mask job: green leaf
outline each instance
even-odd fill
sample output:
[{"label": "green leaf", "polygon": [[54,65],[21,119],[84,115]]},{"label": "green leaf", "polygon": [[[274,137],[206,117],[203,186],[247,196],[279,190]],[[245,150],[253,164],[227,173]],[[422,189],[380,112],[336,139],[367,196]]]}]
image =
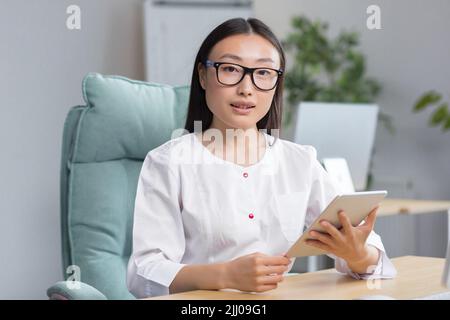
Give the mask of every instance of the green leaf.
[{"label": "green leaf", "polygon": [[443,131],[445,131],[450,130],[450,115],[449,115],[446,120],[443,127]]},{"label": "green leaf", "polygon": [[378,115],[378,119],[384,126],[388,131],[389,132],[393,135],[396,133],[396,130],[393,124],[393,121],[392,116],[389,115],[381,111],[380,111]]},{"label": "green leaf", "polygon": [[430,125],[432,126],[436,126],[440,124],[442,122],[446,120],[449,115],[448,110],[448,103],[442,103],[438,108],[432,115],[430,119]]},{"label": "green leaf", "polygon": [[413,110],[414,112],[418,112],[424,109],[428,106],[437,103],[442,98],[441,94],[435,91],[428,91],[420,97],[418,101],[415,104]]}]

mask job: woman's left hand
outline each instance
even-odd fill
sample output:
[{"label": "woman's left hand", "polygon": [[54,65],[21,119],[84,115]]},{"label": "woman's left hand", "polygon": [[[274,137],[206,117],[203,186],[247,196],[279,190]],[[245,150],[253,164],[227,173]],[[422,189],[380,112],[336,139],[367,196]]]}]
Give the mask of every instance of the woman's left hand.
[{"label": "woman's left hand", "polygon": [[368,215],[363,224],[353,227],[348,217],[343,210],[339,212],[338,216],[342,226],[339,230],[333,225],[326,220],[322,220],[320,223],[326,232],[310,231],[309,236],[314,240],[306,240],[307,244],[321,249],[327,252],[344,259],[349,264],[356,264],[365,260],[369,257],[370,253],[368,246],[366,246],[366,241],[374,226],[378,207],[376,207]]}]

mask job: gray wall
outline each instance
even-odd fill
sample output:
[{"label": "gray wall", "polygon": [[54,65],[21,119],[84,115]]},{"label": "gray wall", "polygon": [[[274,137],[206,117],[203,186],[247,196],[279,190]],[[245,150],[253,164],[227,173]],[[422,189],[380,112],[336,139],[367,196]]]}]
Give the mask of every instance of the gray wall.
[{"label": "gray wall", "polygon": [[[81,92],[81,81],[86,72],[95,71],[108,74],[118,74],[142,80],[144,76],[141,0],[90,0],[77,1],[43,0],[36,1],[22,0],[0,0],[0,96],[1,100],[0,135],[1,146],[0,185],[0,299],[44,299],[47,286],[62,278],[59,214],[59,168],[61,139],[64,119],[71,106],[83,103]],[[69,31],[66,27],[66,9],[71,3],[81,6],[82,29],[78,31]]]},{"label": "gray wall", "polygon": [[[443,134],[440,130],[427,127],[428,118],[434,108],[419,114],[411,113],[412,105],[420,94],[429,89],[435,89],[446,95],[445,99],[450,103],[450,41],[448,41],[450,0],[379,0],[375,1],[363,0],[289,0],[277,1],[276,14],[271,0],[256,1],[255,14],[269,25],[281,39],[291,30],[290,21],[292,16],[303,14],[315,19],[320,19],[329,23],[331,36],[335,36],[341,29],[354,30],[360,33],[361,49],[367,56],[368,74],[378,79],[384,88],[377,102],[382,111],[392,116],[397,133],[393,136],[382,126],[378,126],[373,163],[374,188],[387,188],[392,197],[408,197],[420,199],[450,199],[450,132]],[[420,215],[416,217],[398,217],[380,218],[377,222],[376,231],[383,237],[385,245],[392,256],[411,254],[438,256],[444,256],[446,245],[447,220],[444,212],[431,215]],[[369,31],[366,26],[366,8],[373,3],[381,7],[382,30]],[[293,130],[286,130],[285,135],[290,136]]]}]

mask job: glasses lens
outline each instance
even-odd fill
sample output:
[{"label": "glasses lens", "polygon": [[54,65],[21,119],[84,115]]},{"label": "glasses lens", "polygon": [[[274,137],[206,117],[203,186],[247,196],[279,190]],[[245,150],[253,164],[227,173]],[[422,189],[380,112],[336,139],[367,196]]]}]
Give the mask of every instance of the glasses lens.
[{"label": "glasses lens", "polygon": [[[230,64],[221,64],[218,68],[218,81],[223,84],[228,85],[235,85],[240,82],[243,77],[244,69],[238,65]],[[278,78],[278,73],[274,70],[262,68],[254,69],[253,75],[254,83],[259,89],[264,90],[270,90],[274,88],[277,82]]]},{"label": "glasses lens", "polygon": [[244,71],[243,68],[240,67],[236,65],[228,64],[221,64],[218,69],[218,81],[226,85],[234,85],[238,83],[241,79]]},{"label": "glasses lens", "polygon": [[278,74],[276,71],[269,69],[255,69],[253,75],[254,81],[256,86],[261,89],[264,90],[268,90],[272,89],[276,85],[278,78]]}]

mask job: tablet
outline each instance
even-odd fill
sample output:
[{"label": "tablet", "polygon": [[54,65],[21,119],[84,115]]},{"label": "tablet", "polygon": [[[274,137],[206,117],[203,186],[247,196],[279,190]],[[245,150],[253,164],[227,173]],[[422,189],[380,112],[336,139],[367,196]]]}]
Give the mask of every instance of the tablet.
[{"label": "tablet", "polygon": [[386,197],[388,191],[382,190],[384,191],[377,191],[357,192],[349,194],[345,194],[339,195],[334,198],[320,215],[302,235],[291,247],[286,254],[289,257],[297,257],[321,255],[328,253],[320,249],[310,246],[305,243],[306,240],[311,239],[309,233],[312,229],[321,232],[325,231],[323,227],[318,223],[322,220],[326,220],[334,225],[338,229],[342,227],[337,214],[340,210],[344,210],[351,222],[353,226],[359,225],[376,206],[380,204],[382,200]]}]

